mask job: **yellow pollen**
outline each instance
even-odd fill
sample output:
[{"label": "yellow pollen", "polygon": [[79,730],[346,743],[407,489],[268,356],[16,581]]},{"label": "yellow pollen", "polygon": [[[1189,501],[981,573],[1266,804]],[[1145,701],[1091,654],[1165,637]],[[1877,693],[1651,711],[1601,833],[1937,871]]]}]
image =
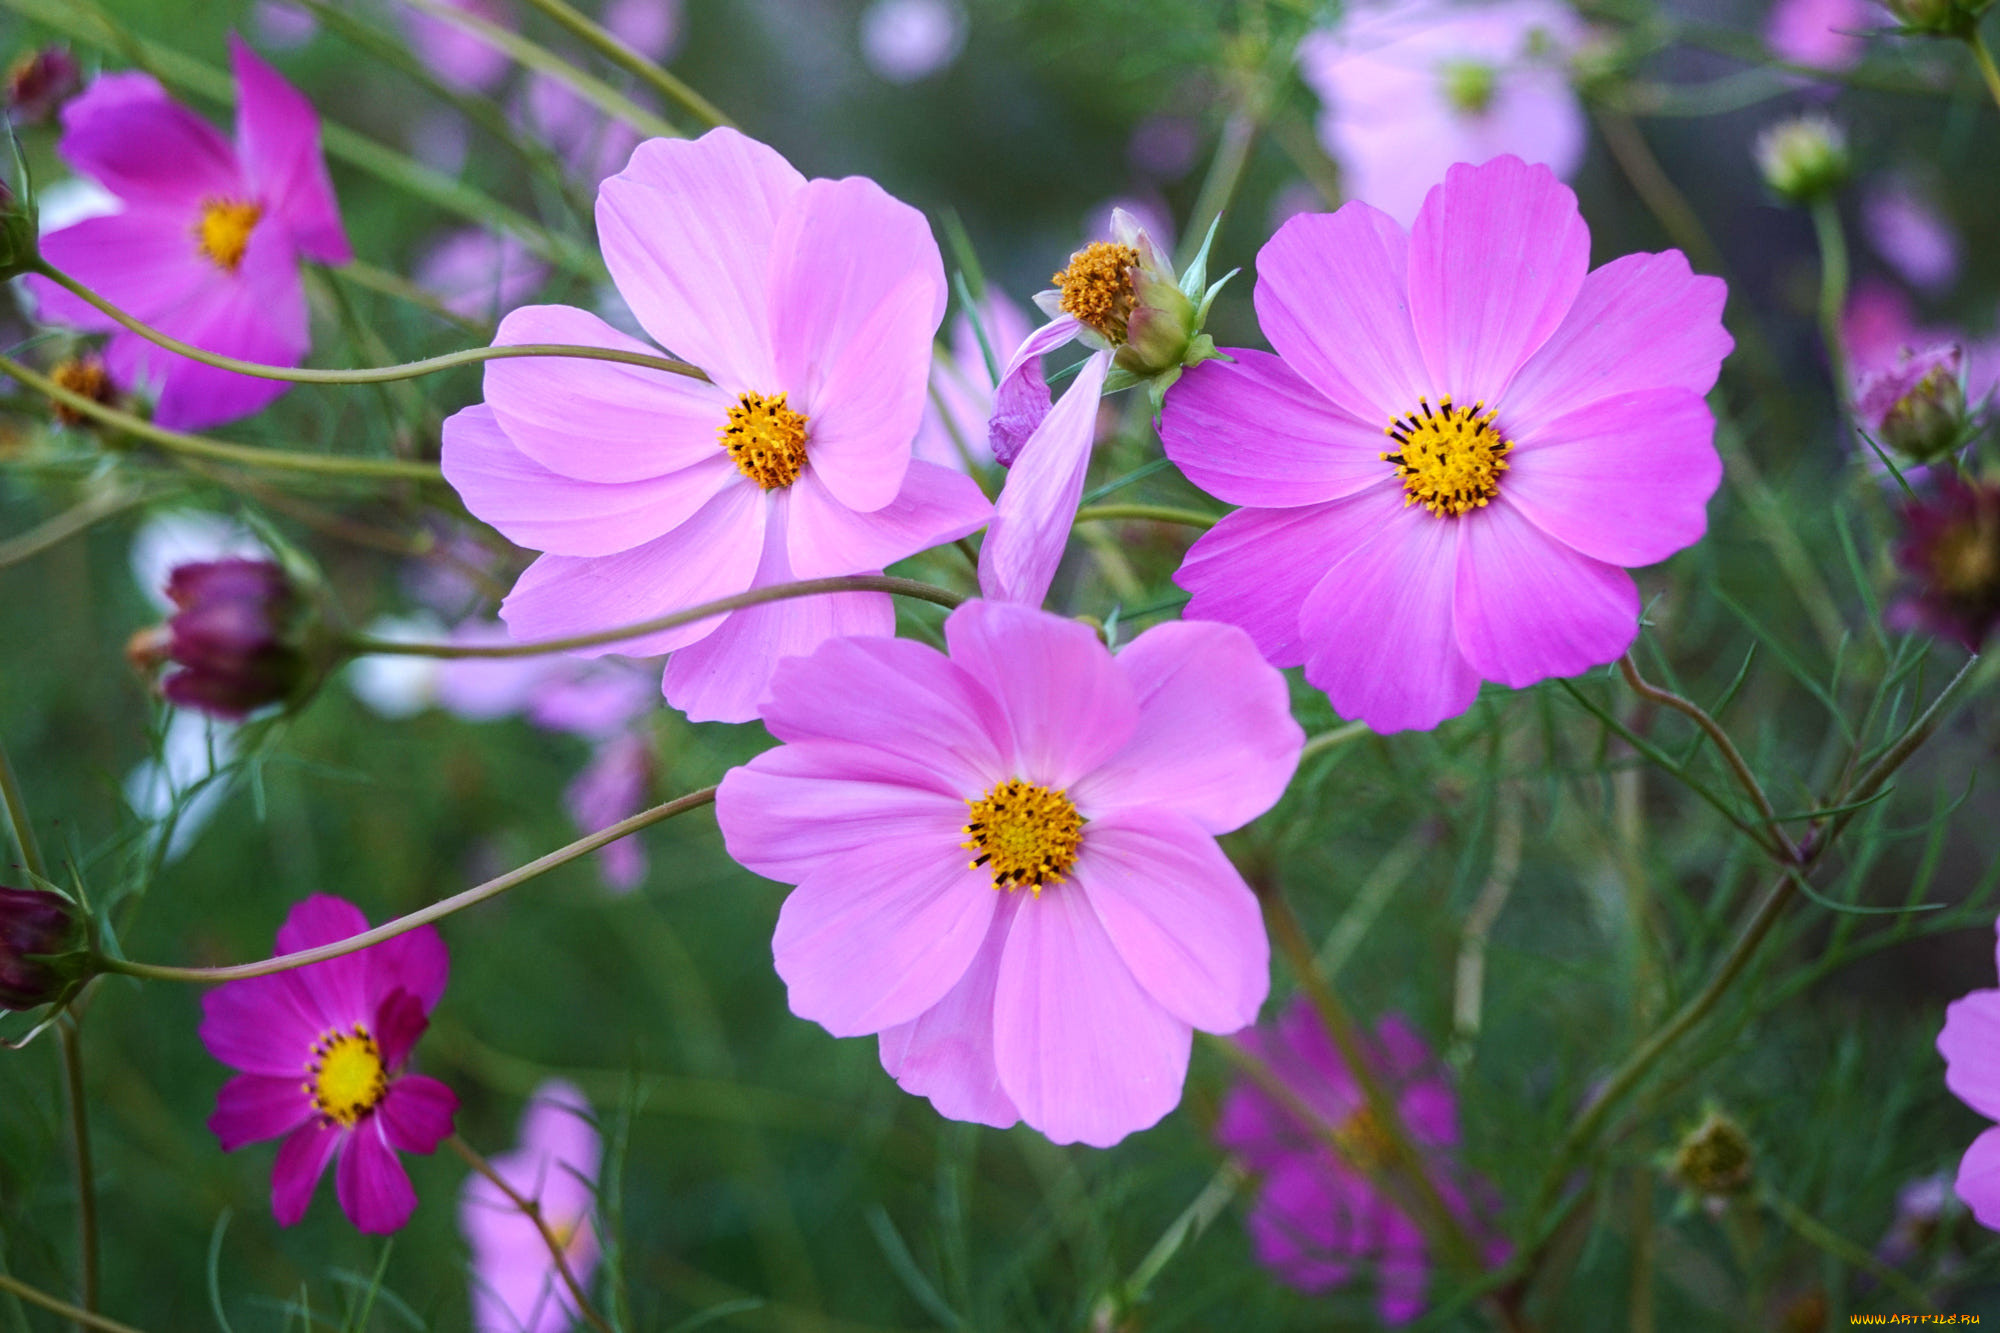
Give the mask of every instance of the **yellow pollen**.
[{"label": "yellow pollen", "polygon": [[227,272],[235,272],[243,259],[251,234],[262,216],[262,205],[250,202],[226,199],[211,199],[205,203],[196,230],[199,251],[212,262]]},{"label": "yellow pollen", "polygon": [[1380,1169],[1392,1159],[1395,1151],[1393,1141],[1367,1107],[1357,1109],[1331,1132],[1343,1155],[1351,1165],[1365,1173],[1371,1173]]},{"label": "yellow pollen", "polygon": [[1074,317],[1114,345],[1122,344],[1127,337],[1127,326],[1135,301],[1131,270],[1140,262],[1136,248],[1099,240],[1072,254],[1069,265],[1051,278],[1060,290],[1060,310]]},{"label": "yellow pollen", "polygon": [[787,407],[787,395],[783,393],[769,397],[747,391],[728,411],[727,423],[719,429],[718,438],[741,472],[767,490],[786,488],[796,481],[806,461],[808,417]]},{"label": "yellow pollen", "polygon": [[1397,442],[1397,449],[1379,454],[1383,460],[1393,463],[1406,491],[1406,504],[1421,504],[1436,516],[1456,516],[1487,505],[1498,492],[1501,473],[1509,468],[1505,458],[1513,446],[1493,424],[1496,412],[1483,411],[1484,402],[1476,402],[1469,408],[1454,407],[1448,395],[1434,408],[1420,397],[1418,410],[1386,427],[1384,432]]},{"label": "yellow pollen", "polygon": [[1950,595],[1974,595],[2000,582],[2000,525],[1979,518],[1952,528],[1941,535],[1931,554],[1932,573],[1940,589]]},{"label": "yellow pollen", "polygon": [[1037,897],[1045,883],[1060,883],[1076,861],[1084,819],[1064,792],[1013,778],[993,786],[980,798],[968,798],[970,817],[963,830],[969,837],[961,846],[978,853],[969,864],[971,868],[986,867],[992,874],[995,889],[1012,891],[1026,884]]},{"label": "yellow pollen", "polygon": [[377,1046],[364,1027],[358,1025],[350,1031],[329,1030],[314,1045],[303,1088],[321,1115],[332,1122],[349,1128],[380,1102],[388,1087],[387,1074]]}]

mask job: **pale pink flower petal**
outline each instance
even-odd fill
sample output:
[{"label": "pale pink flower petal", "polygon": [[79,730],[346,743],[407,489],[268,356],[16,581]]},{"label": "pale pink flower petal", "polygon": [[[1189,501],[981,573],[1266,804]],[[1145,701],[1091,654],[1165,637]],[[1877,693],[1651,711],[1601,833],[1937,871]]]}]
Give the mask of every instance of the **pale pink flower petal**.
[{"label": "pale pink flower petal", "polygon": [[[491,1158],[492,1168],[510,1187],[537,1203],[545,1220],[561,1235],[568,1236],[563,1260],[573,1276],[588,1288],[601,1252],[592,1214],[602,1155],[601,1141],[589,1118],[591,1109],[580,1091],[566,1081],[552,1080],[539,1086],[522,1117],[518,1148]],[[577,1317],[574,1304],[535,1222],[483,1175],[471,1174],[460,1193],[459,1225],[473,1252],[473,1327],[480,1333],[569,1333]]]},{"label": "pale pink flower petal", "polygon": [[[856,742],[809,740],[779,746],[730,771],[719,789],[717,820],[731,857],[758,874],[796,884],[829,859],[890,842],[903,843],[925,840],[955,845],[962,840],[968,805],[957,790],[985,790],[977,780],[947,791],[934,770],[939,767]],[[796,670],[774,681],[773,696],[782,696],[799,677]],[[831,657],[823,662],[828,671],[839,671],[848,664]],[[803,661],[818,661],[840,641],[834,641]],[[794,811],[800,818],[773,818],[773,811]]]},{"label": "pale pink flower petal", "polygon": [[1453,618],[1459,648],[1474,671],[1485,678],[1520,689],[1546,677],[1575,675],[1622,655],[1636,637],[1640,604],[1635,585],[1622,567],[1593,560],[1543,532],[1504,499],[1465,516],[1459,524],[1458,573]]},{"label": "pale pink flower petal", "polygon": [[1003,367],[994,393],[993,408],[988,427],[988,443],[998,463],[1010,467],[1026,443],[1040,427],[1053,408],[1041,366],[1042,356],[1080,337],[1083,327],[1073,316],[1059,315],[1025,336]]},{"label": "pale pink flower petal", "polygon": [[2000,1120],[2000,991],[1986,990],[1973,992],[1954,1001],[1946,1008],[1946,1022],[1935,1043],[1946,1062],[1945,1085],[1957,1097],[1986,1118]]},{"label": "pale pink flower petal", "polygon": [[994,1009],[1001,959],[1009,932],[1023,901],[1020,894],[1003,895],[979,950],[956,985],[941,1000],[913,1021],[883,1030],[877,1048],[883,1068],[906,1092],[927,1098],[940,1116],[1004,1129],[1020,1121],[1022,1115],[1002,1087],[995,1056]]},{"label": "pale pink flower petal", "polygon": [[[1224,516],[1216,526],[1196,540],[1173,577],[1175,582],[1193,596],[1183,612],[1188,620],[1222,620],[1246,629],[1266,660],[1279,668],[1304,665],[1309,652],[1300,627],[1300,610],[1309,594],[1326,577],[1327,567],[1321,560],[1298,558],[1273,561],[1272,550],[1328,552],[1338,561],[1348,548],[1363,543],[1382,510],[1349,500],[1320,505],[1282,509],[1241,509]],[[1386,477],[1379,489],[1390,492]]]},{"label": "pale pink flower petal", "polygon": [[1105,350],[1089,357],[1063,396],[1024,443],[1014,459],[980,552],[979,575],[983,596],[1039,607],[1052,583],[1074,522],[1088,468],[1103,387],[1113,355]]},{"label": "pale pink flower petal", "polygon": [[1868,0],[1777,0],[1766,20],[1765,37],[1773,53],[1792,63],[1836,71],[1850,68],[1860,60],[1866,43],[1865,29],[1878,25]]},{"label": "pale pink flower petal", "polygon": [[1977,1137],[1963,1155],[1954,1183],[1954,1190],[1970,1209],[1981,1225],[1993,1230],[2000,1230],[2000,1126],[1990,1126]]},{"label": "pale pink flower petal", "polygon": [[912,458],[898,494],[888,504],[864,514],[851,509],[829,490],[815,459],[789,491],[787,549],[793,574],[799,578],[815,578],[880,568],[924,550],[970,535],[989,523],[993,507],[975,482],[962,472]]}]

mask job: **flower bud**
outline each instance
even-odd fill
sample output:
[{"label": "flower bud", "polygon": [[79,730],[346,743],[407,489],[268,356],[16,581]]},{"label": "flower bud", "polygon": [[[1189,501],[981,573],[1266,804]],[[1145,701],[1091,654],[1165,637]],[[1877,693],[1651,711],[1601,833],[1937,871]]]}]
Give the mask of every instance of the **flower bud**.
[{"label": "flower bud", "polygon": [[164,659],[180,668],[165,678],[161,690],[169,702],[233,721],[265,706],[294,698],[316,683],[305,641],[308,619],[306,607],[285,570],[273,561],[232,558],[177,566],[170,575],[165,593],[178,609],[163,628],[136,635],[126,650],[136,665]]},{"label": "flower bud", "polygon": [[1972,35],[1982,15],[1992,5],[1992,0],[1884,0],[1885,5],[1898,21],[1901,35],[1940,37],[1966,40]]},{"label": "flower bud", "polygon": [[1730,1117],[1718,1110],[1711,1109],[1697,1126],[1684,1135],[1674,1153],[1672,1171],[1677,1180],[1696,1194],[1710,1198],[1740,1193],[1751,1181],[1754,1164],[1751,1143],[1742,1128]]},{"label": "flower bud", "polygon": [[84,928],[72,903],[54,892],[0,887],[0,1008],[24,1011],[59,999],[89,972]]},{"label": "flower bud", "polygon": [[[50,372],[50,378],[57,386],[97,403],[109,406],[117,402],[117,394],[103,359],[95,354],[87,353],[60,361]],[[72,427],[88,424],[92,419],[78,409],[55,400],[52,404],[53,415],[60,424]]]},{"label": "flower bud", "polygon": [[39,261],[39,232],[38,213],[32,197],[18,193],[0,180],[0,283],[32,270]]},{"label": "flower bud", "polygon": [[38,123],[51,117],[81,87],[81,73],[78,63],[67,49],[57,46],[50,46],[21,55],[7,70],[5,93],[9,118],[17,125]]},{"label": "flower bud", "polygon": [[1797,204],[1808,204],[1835,191],[1849,178],[1851,162],[1844,134],[1832,121],[1820,115],[1806,115],[1772,125],[1760,134],[1755,144],[1755,157],[1768,188],[1785,200]]},{"label": "flower bud", "polygon": [[1881,443],[1921,463],[1957,449],[1965,440],[1968,413],[1962,351],[1958,346],[1946,345],[1915,352],[1904,348],[1895,365],[1862,376],[1856,394],[1856,411],[1862,423]]},{"label": "flower bud", "polygon": [[2000,620],[2000,481],[1970,481],[1948,474],[1902,511],[1904,534],[1895,557],[1912,584],[1907,596],[1892,605],[1887,616],[1893,628],[1926,630],[1952,638],[1975,653]]}]

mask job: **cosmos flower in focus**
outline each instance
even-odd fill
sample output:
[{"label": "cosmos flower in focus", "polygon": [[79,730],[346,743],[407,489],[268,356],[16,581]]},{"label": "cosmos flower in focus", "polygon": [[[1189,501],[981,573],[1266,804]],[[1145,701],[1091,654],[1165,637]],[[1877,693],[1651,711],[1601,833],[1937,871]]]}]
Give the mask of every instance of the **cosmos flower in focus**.
[{"label": "cosmos flower in focus", "polygon": [[1230,1033],[1253,1021],[1268,988],[1268,945],[1257,900],[1215,840],[1270,808],[1290,781],[1303,741],[1281,676],[1260,660],[1248,638],[1229,626],[1176,622],[1148,629],[1114,656],[1088,626],[1024,606],[973,600],[945,620],[946,654],[903,638],[836,639],[778,669],[762,718],[782,743],[724,777],[715,810],[730,855],[758,874],[796,886],[780,910],[772,951],[793,1012],[840,1036],[878,1035],[883,1068],[947,1117],[1003,1127],[1022,1120],[1056,1142],[1107,1146],[1156,1122],[1179,1102],[1193,1030]]},{"label": "cosmos flower in focus", "polygon": [[[1967,1106],[1990,1120],[2000,1121],[2000,990],[1982,988],[1959,998],[1946,1007],[1946,1022],[1935,1043],[1946,1064],[1945,1086]],[[1954,1186],[1957,1195],[1970,1209],[1979,1223],[1991,1230],[2000,1230],[2000,1124],[1983,1130],[1963,1154]]]},{"label": "cosmos flower in focus", "polygon": [[[425,926],[361,950],[293,970],[226,983],[204,994],[200,1037],[214,1058],[242,1072],[222,1086],[209,1125],[226,1152],[262,1140],[283,1137],[272,1172],[272,1208],[281,1227],[300,1221],[328,1165],[335,1164],[337,1198],[350,1220],[365,1234],[387,1234],[403,1227],[418,1201],[398,1153],[430,1154],[451,1131],[458,1098],[442,1082],[407,1071],[407,1060],[446,984],[449,962],[436,929]],[[295,905],[276,936],[277,953],[290,953],[349,938],[368,929],[366,918],[350,902],[317,894]]]},{"label": "cosmos flower in focus", "polygon": [[[587,1102],[576,1086],[554,1079],[537,1088],[522,1119],[517,1149],[491,1157],[490,1166],[520,1195],[538,1203],[543,1219],[564,1245],[564,1265],[586,1291],[602,1251],[592,1218],[603,1147]],[[477,1172],[467,1178],[460,1198],[459,1226],[472,1251],[472,1300],[474,1333],[566,1333],[580,1316],[540,1229],[491,1181]]]},{"label": "cosmos flower in focus", "polygon": [[[309,102],[234,37],[230,51],[239,91],[236,143],[230,144],[207,122],[177,103],[148,74],[105,74],[63,109],[59,155],[119,199],[122,210],[52,231],[41,239],[44,259],[145,322],[210,352],[268,364],[297,366],[310,345],[301,261],[344,264],[352,258],[320,149],[318,119]],[[156,421],[174,429],[202,429],[258,412],[284,393],[288,384],[225,371],[167,352],[38,275],[27,280],[45,322],[111,334],[105,358],[116,383],[157,388]]]},{"label": "cosmos flower in focus", "polygon": [[1411,233],[1366,203],[1293,219],[1260,251],[1255,302],[1262,329],[1279,354],[1240,350],[1192,369],[1168,394],[1160,428],[1166,453],[1197,486],[1241,507],[1194,543],[1174,580],[1194,595],[1184,614],[1242,625],[1276,666],[1300,666],[1340,713],[1381,732],[1429,728],[1471,706],[1483,678],[1518,687],[1617,660],[1636,636],[1640,602],[1627,568],[1653,564],[1700,539],[1721,472],[1706,395],[1732,342],[1721,323],[1724,283],[1692,272],[1679,252],[1628,255],[1589,272],[1589,235],[1571,192],[1547,169],[1510,157],[1453,169],[1427,199]]},{"label": "cosmos flower in focus", "polygon": [[[471,511],[518,545],[546,552],[522,575],[500,610],[512,634],[527,641],[613,629],[773,583],[867,572],[980,528],[991,508],[967,475],[911,458],[947,291],[938,250],[923,216],[865,179],[807,180],[767,146],[720,128],[695,141],[648,140],[601,190],[596,218],[606,260],[620,293],[649,333],[706,372],[706,380],[597,359],[510,359],[487,362],[484,401],[446,421],[442,468]],[[591,650],[587,654],[669,655],[662,690],[692,720],[749,721],[779,660],[841,635],[890,635],[895,622],[887,594],[849,593],[771,603]],[[555,342],[658,354],[590,313],[565,306],[525,306],[503,319],[496,345]]]},{"label": "cosmos flower in focus", "polygon": [[1503,0],[1489,4],[1405,3],[1378,0],[1349,6],[1338,27],[1309,34],[1299,46],[1300,73],[1322,103],[1317,132],[1329,155],[1340,165],[1345,196],[1373,205],[1408,227],[1429,190],[1455,162],[1479,163],[1506,153],[1548,165],[1559,178],[1570,178],[1582,162],[1587,136],[1583,110],[1564,66],[1585,35],[1580,21],[1560,0]]}]

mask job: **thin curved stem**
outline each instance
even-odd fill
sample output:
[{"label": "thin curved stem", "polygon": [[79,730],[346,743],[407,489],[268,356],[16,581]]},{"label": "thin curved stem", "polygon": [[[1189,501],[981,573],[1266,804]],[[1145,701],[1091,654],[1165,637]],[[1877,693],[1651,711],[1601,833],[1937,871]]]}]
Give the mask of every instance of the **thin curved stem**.
[{"label": "thin curved stem", "polygon": [[1840,404],[1843,417],[1849,416],[1853,399],[1849,365],[1841,324],[1849,280],[1849,255],[1837,205],[1830,194],[1823,194],[1812,203],[1810,210],[1821,258],[1821,279],[1818,307],[1819,323],[1833,377],[1836,401]]},{"label": "thin curved stem", "polygon": [[498,645],[400,642],[357,635],[346,640],[345,647],[355,655],[399,655],[454,659],[486,659],[534,656],[611,644],[655,634],[740,609],[804,596],[850,592],[881,592],[920,599],[951,609],[965,601],[963,595],[916,580],[891,576],[862,574],[798,581],[754,589],[632,625],[552,640]]},{"label": "thin curved stem", "polygon": [[1628,686],[1642,697],[1681,713],[1693,720],[1715,746],[1736,779],[1755,805],[1763,823],[1779,841],[1779,845],[1795,860],[1796,852],[1784,838],[1775,810],[1754,774],[1726,731],[1699,705],[1671,691],[1653,685],[1644,678],[1629,652],[1619,659],[1619,668]]},{"label": "thin curved stem", "polygon": [[99,1244],[93,1160],[89,1130],[82,1049],[75,1010],[61,1015],[56,1022],[73,1137],[78,1193],[79,1282],[84,1310],[94,1312],[98,1304]]},{"label": "thin curved stem", "polygon": [[434,294],[396,273],[363,261],[355,260],[328,270],[334,275],[354,285],[409,304],[474,336],[490,339],[494,326],[488,321],[459,313]]},{"label": "thin curved stem", "polygon": [[258,378],[294,383],[351,385],[384,383],[414,378],[484,361],[525,357],[559,357],[609,361],[654,369],[706,381],[707,377],[699,368],[674,358],[619,349],[559,344],[532,344],[473,348],[393,366],[349,369],[321,369],[279,366],[242,360],[203,350],[144,323],[68,275],[41,261],[34,270],[77,296],[129,330],[170,351],[214,367]]},{"label": "thin curved stem", "polygon": [[529,0],[533,6],[611,61],[643,80],[660,93],[710,126],[735,126],[732,120],[689,86],[563,0]]},{"label": "thin curved stem", "polygon": [[0,741],[0,805],[4,810],[22,859],[22,866],[35,880],[47,880],[46,869],[31,823],[28,810],[14,769],[4,744]]},{"label": "thin curved stem", "polygon": [[1307,739],[1301,750],[1298,763],[1301,770],[1308,760],[1341,747],[1352,741],[1372,733],[1366,722],[1352,721]]},{"label": "thin curved stem", "polygon": [[2000,68],[1996,68],[1994,57],[1979,28],[1975,22],[1966,39],[1983,78],[1994,99],[1996,106],[2000,106]]},{"label": "thin curved stem", "polygon": [[1134,503],[1087,506],[1077,510],[1075,522],[1126,520],[1163,522],[1206,530],[1211,529],[1219,522],[1221,516],[1170,506]]},{"label": "thin curved stem", "polygon": [[82,415],[120,429],[173,453],[243,465],[335,476],[407,480],[440,484],[444,480],[436,464],[397,459],[376,459],[302,453],[235,444],[162,428],[139,416],[103,404],[68,389],[6,356],[0,356],[0,372]]},{"label": "thin curved stem", "polygon": [[600,1333],[614,1333],[612,1326],[592,1306],[569,1264],[566,1244],[550,1226],[542,1211],[539,1201],[525,1197],[506,1181],[488,1161],[457,1134],[451,1134],[445,1141],[471,1168],[495,1186],[536,1227],[579,1314]]},{"label": "thin curved stem", "polygon": [[568,844],[531,862],[460,893],[346,939],[252,963],[215,967],[188,967],[148,964],[100,956],[96,961],[99,969],[145,979],[212,984],[278,973],[353,953],[471,907],[653,824],[713,802],[716,790],[712,785],[651,808]]},{"label": "thin curved stem", "polygon": [[0,570],[37,555],[88,529],[102,520],[143,504],[152,497],[141,491],[109,489],[100,491],[25,533],[0,543]]},{"label": "thin curved stem", "polygon": [[80,1327],[102,1333],[144,1333],[133,1326],[103,1316],[70,1304],[0,1271],[0,1291],[74,1321]]}]

